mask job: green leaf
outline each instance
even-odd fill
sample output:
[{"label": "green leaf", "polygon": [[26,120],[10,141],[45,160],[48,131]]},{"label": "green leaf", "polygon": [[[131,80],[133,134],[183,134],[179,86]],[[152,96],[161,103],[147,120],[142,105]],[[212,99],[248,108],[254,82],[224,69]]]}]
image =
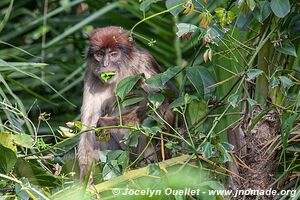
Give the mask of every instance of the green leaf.
[{"label": "green leaf", "polygon": [[138,74],[140,75],[130,76],[123,79],[118,83],[116,91],[116,95],[120,97],[122,101],[124,99],[126,95],[130,92],[140,79],[143,77],[142,74]]},{"label": "green leaf", "polygon": [[257,105],[257,103],[254,99],[250,98],[247,98],[247,100],[251,107],[255,105]]},{"label": "green leaf", "polygon": [[78,30],[83,28],[86,25],[98,19],[102,16],[119,6],[119,2],[113,2],[115,3],[108,4],[95,12],[82,20],[81,21],[70,28],[68,29],[64,32],[51,40],[45,45],[46,47],[47,48],[53,45],[62,40],[69,35],[70,35]]},{"label": "green leaf", "polygon": [[151,4],[156,3],[162,0],[144,0],[140,5],[140,10],[144,12],[146,11],[150,8]]},{"label": "green leaf", "polygon": [[275,47],[276,50],[284,54],[289,55],[296,57],[297,57],[297,53],[295,47],[290,41],[286,40],[283,43],[282,41],[282,46],[279,46],[279,45]]},{"label": "green leaf", "polygon": [[[168,108],[171,109],[177,107],[179,107],[185,104],[185,96],[181,96],[176,99],[170,104],[169,104]],[[186,103],[188,104],[194,100],[199,100],[199,98],[193,95],[190,95],[189,97],[189,101]]]},{"label": "green leaf", "polygon": [[168,108],[170,109],[182,106],[183,104],[184,106],[184,96],[181,96],[176,99],[170,104],[169,104]]},{"label": "green leaf", "polygon": [[237,6],[244,15],[248,15],[247,14],[249,11],[249,6],[247,5],[246,0],[238,0],[237,2]]},{"label": "green leaf", "polygon": [[165,99],[164,95],[163,95],[159,93],[154,93],[156,94],[150,94],[148,97],[149,101],[152,103],[155,109],[159,107],[164,101]]},{"label": "green leaf", "polygon": [[199,185],[199,187],[208,186],[212,189],[215,190],[224,190],[224,186],[220,183],[216,181],[204,181],[205,182],[201,182]]},{"label": "green leaf", "polygon": [[114,151],[109,151],[106,156],[108,161],[115,160],[117,161],[117,164],[121,166],[123,171],[128,165],[129,161],[128,152],[120,150],[112,150]]},{"label": "green leaf", "polygon": [[231,156],[228,152],[226,145],[224,147],[223,145],[219,143],[218,146],[219,147],[220,147],[219,149],[222,155],[222,159],[219,159],[223,161],[223,163],[230,161],[232,161],[232,157]]},{"label": "green leaf", "polygon": [[180,37],[186,34],[191,32],[195,32],[198,28],[198,27],[192,24],[184,23],[180,23],[176,25],[178,30],[176,33],[177,36]]},{"label": "green leaf", "polygon": [[251,11],[253,11],[255,9],[256,3],[254,0],[247,0],[247,4]]},{"label": "green leaf", "polygon": [[129,146],[130,147],[137,147],[138,143],[139,136],[138,131],[134,130],[133,130],[129,132],[127,132],[129,133],[124,136],[125,144]]},{"label": "green leaf", "polygon": [[213,151],[212,144],[210,142],[206,142],[203,147],[203,154],[205,158],[208,158],[212,157]]},{"label": "green leaf", "polygon": [[10,4],[6,11],[3,13],[5,13],[5,17],[4,15],[3,19],[0,24],[0,32],[2,31],[6,24],[9,19],[10,15],[12,12],[13,8],[14,0],[10,0]]},{"label": "green leaf", "polygon": [[209,88],[209,86],[213,85],[215,82],[212,76],[208,70],[205,67],[201,66],[195,66],[187,68],[187,74],[186,74],[188,79],[192,84],[196,90],[198,94],[202,97],[205,95],[213,93],[216,90],[213,88]]},{"label": "green leaf", "polygon": [[253,12],[254,17],[261,23],[266,19],[268,18],[271,13],[271,9],[269,1],[259,1],[256,7]]},{"label": "green leaf", "polygon": [[5,147],[10,149],[15,152],[17,151],[16,146],[14,144],[13,139],[13,135],[12,133],[4,132],[0,132],[0,145],[4,146]]},{"label": "green leaf", "polygon": [[289,0],[272,0],[271,3],[271,8],[275,15],[278,17],[282,18],[286,16],[290,11],[290,9],[291,9]]},{"label": "green leaf", "polygon": [[0,173],[2,173],[6,174],[10,172],[13,168],[17,160],[17,157],[15,152],[9,148],[5,147],[1,145],[0,146]]},{"label": "green leaf", "polygon": [[161,131],[161,128],[157,126],[150,126],[152,127],[142,125],[142,127],[146,132],[154,135],[158,132]]},{"label": "green leaf", "polygon": [[[22,184],[16,183],[15,184],[15,191],[17,196],[22,200],[26,200],[30,199],[30,197],[21,185]],[[21,180],[24,185],[28,185],[30,184],[28,179],[26,178],[22,178]]]},{"label": "green leaf", "polygon": [[250,69],[247,71],[247,75],[250,80],[252,80],[263,73],[263,71],[259,69]]},{"label": "green leaf", "polygon": [[280,127],[281,137],[282,135],[282,141],[284,149],[286,149],[288,143],[288,139],[290,135],[290,131],[291,131],[296,120],[298,119],[299,115],[300,114],[290,114],[288,118],[283,120],[283,122]]},{"label": "green leaf", "polygon": [[32,148],[33,144],[34,144],[34,140],[33,139],[30,135],[26,134],[16,134],[18,135],[13,135],[13,137],[12,137],[14,141],[14,143],[20,146],[22,146],[26,148]]},{"label": "green leaf", "polygon": [[144,100],[146,98],[142,97],[135,97],[133,98],[125,99],[122,103],[123,106],[125,107],[133,105]]},{"label": "green leaf", "polygon": [[109,160],[104,166],[102,172],[104,181],[105,180],[109,180],[115,177],[116,177],[121,174],[121,170],[119,166],[118,165],[118,164],[117,160]]},{"label": "green leaf", "polygon": [[239,102],[239,95],[237,94],[233,94],[229,96],[228,100],[230,104],[233,108],[237,107]]},{"label": "green leaf", "polygon": [[206,101],[202,100],[194,100],[188,105],[188,109],[187,118],[190,125],[195,123],[208,109],[208,107]]},{"label": "green leaf", "polygon": [[[169,9],[173,8],[174,9],[170,10],[170,12],[173,16],[177,16],[180,12],[182,12],[184,8],[183,5],[179,5],[183,3],[183,1],[181,0],[167,0],[165,4],[167,9]],[[175,7],[176,6],[178,7]]]},{"label": "green leaf", "polygon": [[280,83],[279,79],[273,76],[269,81],[269,83],[271,87],[272,88],[273,88],[277,87]]},{"label": "green leaf", "polygon": [[161,175],[162,172],[159,166],[155,164],[149,164],[147,168],[147,173],[148,175],[157,176]]},{"label": "green leaf", "polygon": [[234,148],[235,147],[231,144],[226,142],[225,142],[218,143],[224,147],[225,150],[226,148],[226,151],[232,151]]},{"label": "green leaf", "polygon": [[292,80],[285,76],[279,76],[279,78],[281,82],[284,89],[287,90],[292,86],[295,84],[291,81]]},{"label": "green leaf", "polygon": [[300,152],[300,143],[295,143],[295,144],[288,147],[287,150],[288,151],[296,152]]},{"label": "green leaf", "polygon": [[164,84],[165,84],[172,78],[180,72],[181,68],[182,67],[176,66],[175,67],[171,67],[169,68],[164,72],[156,75],[150,78],[146,79],[145,83],[155,88],[162,88]]}]

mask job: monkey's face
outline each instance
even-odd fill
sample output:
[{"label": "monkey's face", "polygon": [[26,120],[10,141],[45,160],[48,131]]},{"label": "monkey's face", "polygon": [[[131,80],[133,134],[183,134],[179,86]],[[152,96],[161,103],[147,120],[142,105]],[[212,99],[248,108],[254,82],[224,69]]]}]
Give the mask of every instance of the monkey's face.
[{"label": "monkey's face", "polygon": [[93,72],[99,79],[108,84],[112,84],[118,82],[118,81],[126,76],[126,71],[128,67],[126,64],[128,59],[127,55],[122,48],[113,48],[115,49],[107,48],[101,48],[103,49],[98,49],[89,52],[89,56],[90,62],[92,59],[91,65]]}]

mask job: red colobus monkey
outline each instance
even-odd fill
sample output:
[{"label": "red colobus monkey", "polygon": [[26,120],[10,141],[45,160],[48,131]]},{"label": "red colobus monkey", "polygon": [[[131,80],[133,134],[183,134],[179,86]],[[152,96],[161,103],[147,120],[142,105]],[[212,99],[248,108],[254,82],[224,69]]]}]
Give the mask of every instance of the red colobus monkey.
[{"label": "red colobus monkey", "polygon": [[[91,32],[89,36],[89,46],[87,54],[87,68],[84,81],[83,103],[81,109],[81,120],[84,127],[91,127],[113,125],[119,125],[119,112],[112,111],[115,100],[115,90],[119,81],[126,77],[143,73],[146,79],[158,73],[159,73],[159,66],[149,52],[141,48],[137,47],[127,31],[120,27],[110,26],[109,27],[99,28]],[[79,151],[80,179],[84,179],[89,169],[92,162],[100,159],[102,150],[110,150],[121,149],[124,144],[120,143],[127,130],[119,129],[112,129],[110,140],[106,142],[97,142],[95,133],[92,130],[81,135],[78,147]],[[145,119],[146,104],[132,107],[132,108],[122,111],[124,125],[134,125],[139,124]],[[139,138],[139,142],[136,153],[140,153],[147,143],[147,137],[143,136]],[[148,93],[154,92],[158,90],[150,87],[143,82],[139,85]],[[156,151],[150,147],[144,152],[144,157],[148,157]],[[173,115],[170,111],[166,111],[164,116],[169,121],[173,119]]]}]

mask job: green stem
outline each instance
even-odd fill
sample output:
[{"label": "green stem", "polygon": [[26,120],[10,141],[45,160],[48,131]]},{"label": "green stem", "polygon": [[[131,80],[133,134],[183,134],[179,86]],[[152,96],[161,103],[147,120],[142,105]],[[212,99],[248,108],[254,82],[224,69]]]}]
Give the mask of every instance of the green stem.
[{"label": "green stem", "polygon": [[[269,75],[268,59],[271,46],[270,40],[267,40],[263,45],[259,52],[257,56],[257,61],[258,69],[262,70],[266,76],[262,75],[258,77],[256,81],[255,98],[258,103],[259,104],[264,107],[266,106],[266,103],[268,95],[268,82],[267,78]],[[270,19],[268,18],[269,19],[265,20],[261,29],[261,38],[267,31],[268,33],[269,28],[268,24]]]},{"label": "green stem", "polygon": [[132,27],[131,32],[132,33],[133,31],[137,26],[145,21],[150,20],[150,19],[169,12],[172,10],[177,8],[178,7],[183,5],[185,3],[181,3],[173,7],[158,13],[152,15],[148,17],[144,18],[138,22]]}]

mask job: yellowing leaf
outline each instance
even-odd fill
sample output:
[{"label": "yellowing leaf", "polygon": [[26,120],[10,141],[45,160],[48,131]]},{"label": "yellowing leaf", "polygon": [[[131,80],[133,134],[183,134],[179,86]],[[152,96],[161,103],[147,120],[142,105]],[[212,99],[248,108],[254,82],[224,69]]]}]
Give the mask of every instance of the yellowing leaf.
[{"label": "yellowing leaf", "polygon": [[15,152],[17,151],[16,146],[15,147],[13,140],[13,136],[12,138],[13,134],[12,133],[4,132],[0,132],[0,145],[1,145],[14,151]]},{"label": "yellowing leaf", "polygon": [[199,16],[199,17],[201,20],[200,27],[205,28],[211,23],[212,19],[212,14],[211,16],[210,12],[206,11],[208,12],[202,12]]},{"label": "yellowing leaf", "polygon": [[62,136],[67,138],[72,137],[76,136],[75,135],[72,129],[61,126],[59,126],[59,130],[58,131]]},{"label": "yellowing leaf", "polygon": [[215,10],[216,16],[219,20],[223,18],[225,14],[225,9],[223,8],[216,8]]},{"label": "yellowing leaf", "polygon": [[185,14],[192,14],[195,10],[195,8],[192,2],[193,1],[188,0],[184,5],[185,9],[183,12]]}]

